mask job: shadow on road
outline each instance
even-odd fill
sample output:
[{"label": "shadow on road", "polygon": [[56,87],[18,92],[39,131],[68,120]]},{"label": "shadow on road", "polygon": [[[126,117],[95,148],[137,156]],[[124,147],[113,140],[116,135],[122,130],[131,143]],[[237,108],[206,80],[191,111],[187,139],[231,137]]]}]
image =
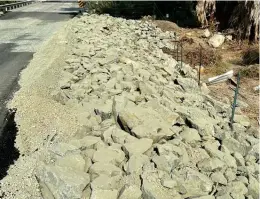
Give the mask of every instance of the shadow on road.
[{"label": "shadow on road", "polygon": [[[61,10],[57,12],[17,12],[19,11],[13,12],[9,12],[4,15],[0,17],[0,21],[3,20],[17,19],[24,18],[35,18],[40,20],[49,21],[54,21],[54,22],[67,20],[68,18],[72,18],[78,14],[78,11],[63,11]],[[69,17],[64,17],[64,15],[66,15]]]}]

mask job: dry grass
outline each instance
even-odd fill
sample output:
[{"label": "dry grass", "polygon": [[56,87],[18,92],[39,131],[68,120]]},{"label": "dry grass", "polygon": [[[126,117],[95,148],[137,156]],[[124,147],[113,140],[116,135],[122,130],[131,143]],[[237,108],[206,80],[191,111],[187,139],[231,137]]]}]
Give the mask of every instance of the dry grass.
[{"label": "dry grass", "polygon": [[243,52],[243,64],[248,65],[255,64],[259,64],[259,50],[258,46],[252,46],[254,47],[250,47]]},{"label": "dry grass", "polygon": [[215,75],[219,75],[224,73],[232,69],[232,64],[231,64],[227,62],[223,61],[221,60],[222,59],[218,60],[209,67],[206,68],[205,73],[208,74]]},{"label": "dry grass", "polygon": [[259,65],[254,65],[246,67],[245,67],[240,70],[241,74],[242,77],[255,78],[259,78]]}]

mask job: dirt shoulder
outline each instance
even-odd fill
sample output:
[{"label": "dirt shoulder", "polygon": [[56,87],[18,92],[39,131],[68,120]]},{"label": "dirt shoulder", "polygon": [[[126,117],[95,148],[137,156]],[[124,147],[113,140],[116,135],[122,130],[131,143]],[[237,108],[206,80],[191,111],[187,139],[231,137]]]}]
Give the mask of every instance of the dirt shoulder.
[{"label": "dirt shoulder", "polygon": [[[211,47],[208,43],[208,38],[203,37],[205,29],[191,29],[178,27],[175,23],[167,21],[157,20],[153,22],[164,31],[175,31],[180,40],[183,44],[183,61],[194,67],[200,63],[200,46],[202,46],[202,64],[205,68],[205,72],[202,75],[202,80],[206,83],[208,78],[222,74],[230,70],[234,70],[235,77],[232,78],[236,81],[236,76],[239,71],[241,72],[241,83],[240,94],[238,99],[246,104],[238,110],[246,114],[252,121],[253,125],[258,126],[259,114],[259,93],[255,92],[253,88],[259,85],[259,64],[253,65],[244,65],[242,59],[244,52],[251,48],[259,47],[257,44],[251,45],[245,42],[238,42],[234,40],[229,41],[225,41],[223,45],[218,48]],[[234,95],[234,86],[228,82],[226,83],[222,83],[208,86],[211,91],[210,95],[223,102],[227,102],[232,103]],[[165,53],[172,55],[175,59],[176,53],[165,48]]]}]

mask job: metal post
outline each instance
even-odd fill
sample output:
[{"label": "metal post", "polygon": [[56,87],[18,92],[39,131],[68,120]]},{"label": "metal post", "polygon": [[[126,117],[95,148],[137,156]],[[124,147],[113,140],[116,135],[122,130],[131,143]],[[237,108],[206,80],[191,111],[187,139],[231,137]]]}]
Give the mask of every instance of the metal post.
[{"label": "metal post", "polygon": [[201,72],[202,56],[202,47],[200,44],[200,57],[199,70],[198,84],[200,86]]},{"label": "metal post", "polygon": [[178,63],[178,50],[179,42],[177,40],[177,59],[176,57],[177,61]]},{"label": "metal post", "polygon": [[182,66],[183,59],[182,61],[183,58],[182,51],[183,46],[182,45],[182,40],[180,44],[181,50],[181,68]]},{"label": "metal post", "polygon": [[237,103],[237,99],[239,87],[240,79],[240,73],[239,71],[237,78],[237,86],[236,86],[234,98],[232,106],[232,113],[230,121],[230,125],[232,131],[233,129],[233,124],[234,120],[235,110]]}]

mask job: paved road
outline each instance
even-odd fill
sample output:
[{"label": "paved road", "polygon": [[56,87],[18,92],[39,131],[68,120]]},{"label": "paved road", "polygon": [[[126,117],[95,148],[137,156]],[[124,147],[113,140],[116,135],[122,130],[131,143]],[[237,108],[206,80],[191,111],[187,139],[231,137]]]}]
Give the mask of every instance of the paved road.
[{"label": "paved road", "polygon": [[40,3],[41,2],[13,10],[6,14],[0,17],[0,136],[4,123],[4,119],[7,112],[5,106],[7,100],[11,98],[14,91],[18,89],[17,82],[21,70],[27,66],[33,55],[42,44],[46,40],[68,20],[78,13],[78,7],[77,3],[64,3],[50,2]]}]

